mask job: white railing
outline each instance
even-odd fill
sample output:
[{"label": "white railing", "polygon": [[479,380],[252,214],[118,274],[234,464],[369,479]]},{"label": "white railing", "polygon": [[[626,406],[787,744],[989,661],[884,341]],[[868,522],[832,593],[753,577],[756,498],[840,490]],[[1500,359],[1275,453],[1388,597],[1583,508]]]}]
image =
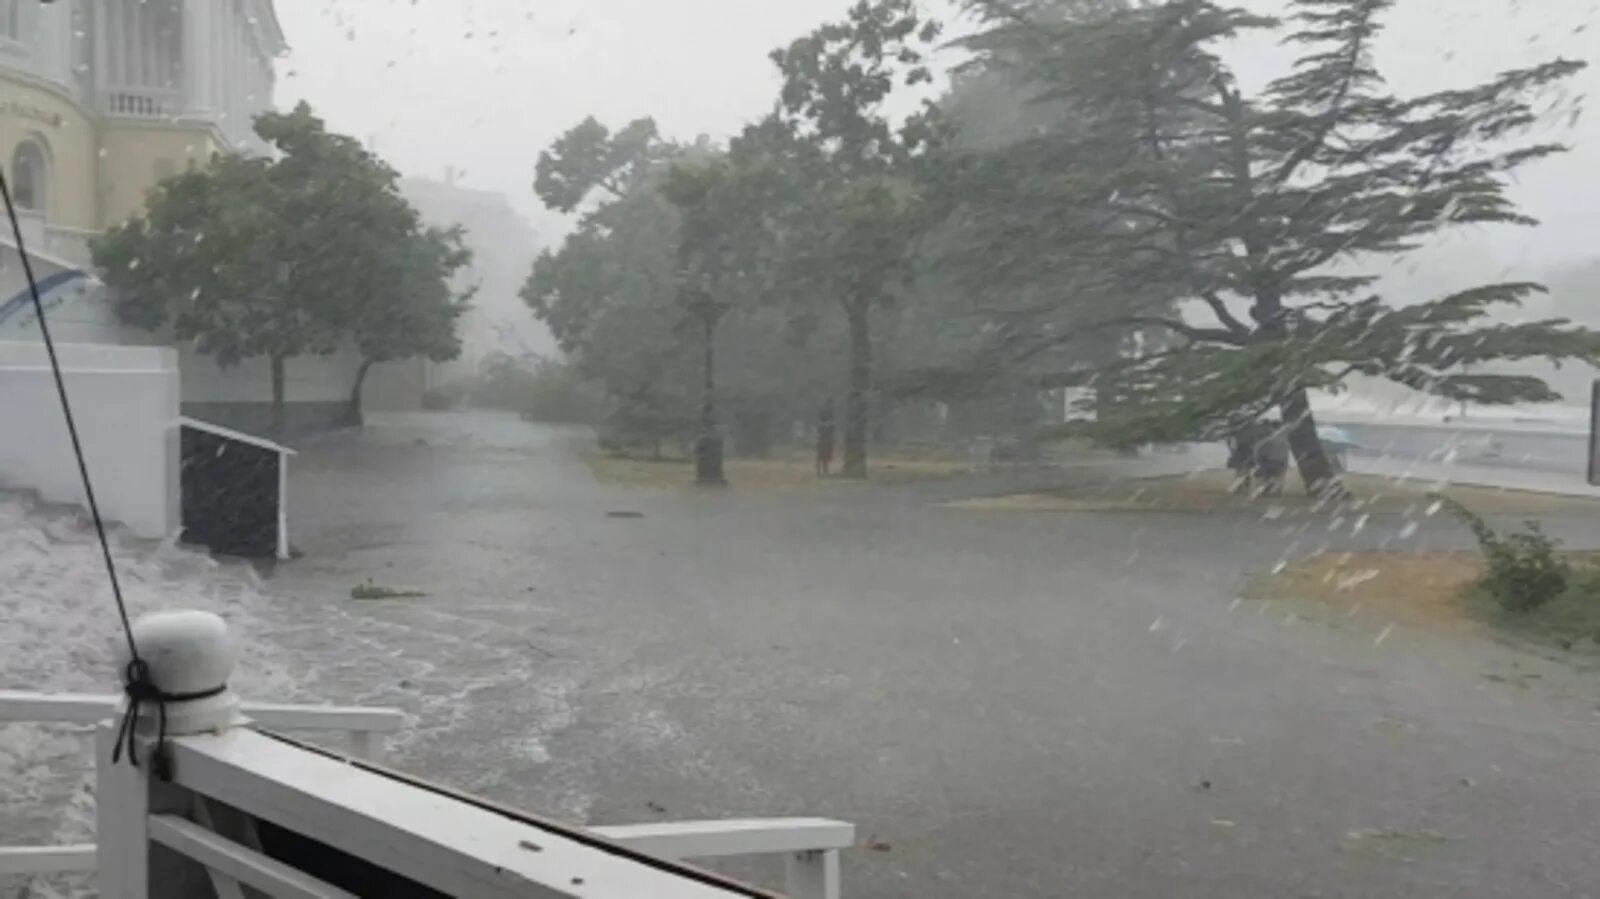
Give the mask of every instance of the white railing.
[{"label": "white railing", "polygon": [[854,845],[855,825],[837,820],[814,818],[788,818],[650,823],[639,825],[595,827],[592,831],[623,845],[659,857],[671,859],[706,859],[723,857],[779,855],[785,860],[786,893],[797,899],[837,899],[841,896],[839,852]]},{"label": "white railing", "polygon": [[408,880],[443,895],[515,899],[542,897],[647,896],[656,899],[709,899],[728,897],[772,898],[770,893],[676,862],[674,858],[774,852],[792,857],[788,895],[796,899],[838,899],[838,850],[853,841],[852,825],[822,820],[708,822],[587,830],[547,821],[393,772],[357,764],[283,739],[245,729],[168,739],[172,776],[170,783],[152,784],[143,771],[108,762],[117,734],[109,723],[101,726],[97,750],[100,895],[105,899],[166,898],[183,873],[148,851],[157,842],[206,867],[217,896],[239,896],[241,884],[273,896],[340,897],[380,894],[387,877]]},{"label": "white railing", "polygon": [[180,113],[180,91],[171,89],[125,86],[113,86],[106,89],[104,96],[104,111],[108,116],[151,119],[173,119]]},{"label": "white railing", "polygon": [[[395,709],[362,707],[309,706],[256,703],[244,703],[241,711],[257,724],[271,729],[302,732],[345,732],[352,755],[377,762],[383,753],[379,735],[399,731],[405,716]],[[27,692],[0,689],[0,723],[50,723],[94,725],[113,717],[118,711],[119,697],[108,695]],[[96,871],[96,848],[93,843],[55,846],[0,846],[0,875],[18,875]]]},{"label": "white railing", "polygon": [[92,257],[89,247],[89,242],[100,233],[90,230],[51,224],[47,223],[43,230],[43,250],[53,256],[79,267],[88,268],[92,262]]},{"label": "white railing", "polygon": [[[456,896],[545,895],[762,896],[766,894],[665,861],[775,855],[784,859],[786,894],[794,899],[840,899],[840,851],[855,844],[853,824],[818,818],[669,822],[579,829],[543,822],[376,769],[354,766],[311,748],[245,730],[170,740],[175,784],[193,793],[187,806],[195,821],[174,813],[150,814],[150,789],[142,772],[108,762],[112,726],[102,723],[97,756],[100,783],[97,794],[100,844],[0,848],[0,876],[100,872],[104,899],[147,899],[160,891],[112,890],[108,884],[153,883],[147,856],[106,837],[109,828],[127,827],[207,867],[219,896],[237,896],[239,883],[275,896],[341,897],[354,895],[263,852],[257,838],[235,839],[220,834],[209,812],[213,801],[248,815],[269,808],[274,823]],[[379,757],[378,735],[399,730],[403,715],[392,709],[243,703],[240,710],[256,724],[276,730],[346,732],[352,755],[371,762]],[[0,690],[0,724],[27,722],[94,724],[108,721],[118,710],[118,698],[109,695],[47,694]],[[627,885],[615,891],[578,890],[573,887],[610,881]],[[487,889],[489,881],[530,885],[530,891]],[[532,857],[540,863],[517,877],[507,873]],[[507,860],[485,849],[496,845],[514,848]],[[164,813],[175,806],[168,794],[160,805]]]}]

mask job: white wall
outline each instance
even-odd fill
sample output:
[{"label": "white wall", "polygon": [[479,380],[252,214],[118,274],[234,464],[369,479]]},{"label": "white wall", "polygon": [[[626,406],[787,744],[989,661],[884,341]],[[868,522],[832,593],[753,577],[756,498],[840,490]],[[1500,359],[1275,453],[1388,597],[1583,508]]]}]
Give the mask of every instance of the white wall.
[{"label": "white wall", "polygon": [[[183,400],[189,403],[268,403],[271,399],[271,361],[265,357],[252,357],[226,369],[218,365],[213,357],[196,352],[191,345],[182,348]],[[347,345],[334,354],[296,357],[285,363],[285,397],[287,402],[319,402],[342,401],[348,398],[361,359],[354,348]]]},{"label": "white wall", "polygon": [[[159,538],[174,534],[181,525],[179,466],[179,376],[176,352],[167,348],[58,343],[68,393],[102,514],[144,537]],[[87,505],[44,348],[39,342],[0,342],[0,487],[34,489],[47,501]]]}]

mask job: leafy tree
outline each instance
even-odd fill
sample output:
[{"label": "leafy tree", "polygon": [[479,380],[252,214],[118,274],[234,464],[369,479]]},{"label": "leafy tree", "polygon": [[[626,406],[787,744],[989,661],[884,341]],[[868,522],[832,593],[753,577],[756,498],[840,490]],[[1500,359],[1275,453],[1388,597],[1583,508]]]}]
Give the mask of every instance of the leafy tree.
[{"label": "leafy tree", "polygon": [[[1033,202],[1018,206],[973,258],[1004,248],[1000,259],[1076,314],[1069,328],[1011,331],[1003,342],[1011,359],[1131,326],[1155,334],[1097,372],[1101,432],[1123,441],[1212,437],[1274,407],[1281,411],[1302,478],[1313,491],[1334,483],[1334,471],[1317,437],[1307,391],[1340,389],[1350,375],[1371,375],[1453,398],[1489,403],[1550,400],[1555,394],[1537,377],[1485,373],[1477,366],[1490,360],[1531,358],[1600,360],[1600,338],[1562,320],[1490,325],[1484,316],[1542,289],[1530,282],[1485,284],[1405,305],[1381,293],[1377,264],[1416,250],[1446,230],[1471,225],[1533,225],[1505,193],[1512,172],[1564,148],[1531,138],[1537,93],[1570,78],[1583,64],[1562,60],[1504,73],[1481,84],[1408,98],[1391,94],[1372,62],[1371,48],[1391,0],[1293,0],[1286,41],[1302,51],[1293,71],[1253,96],[1245,93],[1217,52],[1222,43],[1248,31],[1286,26],[1205,0],[1180,0],[1095,8],[1051,18],[1005,0],[976,0],[985,28],[968,43],[981,60],[1022,73],[1041,96],[1068,109],[1072,122],[1004,159],[1032,186]],[[971,162],[979,170],[1001,167],[993,158]],[[1001,278],[998,261],[980,269]]]},{"label": "leafy tree", "polygon": [[458,292],[450,285],[455,274],[471,262],[471,251],[464,246],[461,228],[418,230],[378,251],[389,258],[374,272],[389,275],[383,294],[366,297],[368,301],[357,304],[349,327],[362,359],[351,390],[348,417],[352,424],[362,423],[361,400],[364,380],[373,364],[420,356],[434,362],[446,362],[460,356],[461,342],[457,328],[458,319],[466,312],[475,287]]},{"label": "leafy tree", "polygon": [[592,117],[588,117],[565,133],[540,155],[536,164],[535,191],[548,208],[562,212],[573,212],[598,188],[613,198],[621,198],[667,149],[660,141],[653,120],[645,118],[635,120],[613,135],[608,128]]},{"label": "leafy tree", "polygon": [[774,220],[784,185],[782,174],[757,134],[738,141],[726,152],[675,164],[667,175],[662,191],[680,212],[677,285],[684,313],[699,335],[702,351],[702,390],[701,429],[696,445],[697,483],[726,484],[722,461],[723,453],[716,408],[716,339],[719,326],[731,309],[754,304],[768,288],[775,252]]},{"label": "leafy tree", "polygon": [[687,408],[688,360],[679,329],[682,317],[677,290],[679,213],[659,189],[676,149],[655,140],[653,127],[636,123],[612,138],[606,128],[586,119],[560,138],[539,158],[536,191],[550,209],[573,212],[598,190],[608,199],[584,214],[560,248],[542,252],[520,294],[584,375],[602,383],[612,403],[606,422],[608,440],[645,443],[659,455],[661,444],[682,436],[692,417]]},{"label": "leafy tree", "polygon": [[896,129],[885,106],[897,86],[914,86],[932,80],[925,61],[927,44],[937,37],[940,26],[921,17],[913,0],[860,0],[841,22],[825,25],[771,54],[783,77],[779,112],[764,134],[789,139],[790,169],[806,186],[785,222],[786,284],[808,297],[827,297],[836,303],[849,329],[848,384],[844,422],[844,475],[865,478],[867,471],[868,402],[873,380],[872,309],[888,301],[895,286],[905,277],[917,219],[912,164],[930,138],[928,116],[916,114]]},{"label": "leafy tree", "polygon": [[330,353],[352,338],[365,355],[352,404],[358,402],[361,379],[372,362],[418,355],[451,359],[460,349],[453,329],[464,302],[447,287],[448,277],[468,259],[456,238],[422,230],[417,214],[396,191],[396,173],[352,138],[331,134],[304,102],[289,113],[267,113],[256,118],[256,132],[279,151],[276,159],[218,155],[206,166],[163,181],[149,196],[144,214],[108,232],[92,244],[95,263],[122,296],[119,313],[132,324],[152,329],[169,325],[177,339],[190,340],[225,367],[256,355],[270,358],[273,431],[282,431],[286,360],[301,355]]}]

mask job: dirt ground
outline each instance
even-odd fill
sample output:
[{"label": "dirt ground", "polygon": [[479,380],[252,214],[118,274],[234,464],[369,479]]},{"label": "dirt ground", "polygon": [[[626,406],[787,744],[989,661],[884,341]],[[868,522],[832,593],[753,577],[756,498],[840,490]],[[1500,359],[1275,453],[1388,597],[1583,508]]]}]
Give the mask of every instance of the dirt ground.
[{"label": "dirt ground", "polygon": [[[818,478],[812,457],[797,451],[784,451],[767,458],[728,458],[725,462],[725,476],[733,490],[793,490],[845,486],[862,482],[841,478],[837,474],[843,463],[835,459],[832,477]],[[605,486],[654,489],[692,488],[695,474],[692,459],[676,458],[657,460],[617,457],[595,451],[583,454],[584,461],[599,482]],[[901,451],[872,457],[869,461],[869,482],[891,483],[959,476],[971,470],[971,464],[965,459],[950,455]]]},{"label": "dirt ground", "polygon": [[1288,564],[1255,579],[1245,590],[1246,597],[1261,600],[1317,603],[1344,617],[1375,616],[1387,623],[1453,632],[1481,630],[1543,646],[1590,653],[1600,651],[1600,596],[1595,589],[1600,572],[1594,552],[1571,552],[1562,554],[1572,569],[1568,590],[1536,609],[1519,613],[1502,610],[1487,593],[1475,586],[1483,571],[1482,556],[1476,552],[1364,552],[1325,553]]}]

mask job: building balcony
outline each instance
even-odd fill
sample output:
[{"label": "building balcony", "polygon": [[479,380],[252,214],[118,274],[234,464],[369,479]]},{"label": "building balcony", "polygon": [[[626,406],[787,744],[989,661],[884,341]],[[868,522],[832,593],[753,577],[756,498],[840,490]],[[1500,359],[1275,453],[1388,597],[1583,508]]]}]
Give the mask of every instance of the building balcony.
[{"label": "building balcony", "polygon": [[174,89],[127,86],[108,86],[102,93],[101,113],[111,117],[162,120],[176,119],[183,110],[183,99],[181,91]]}]

